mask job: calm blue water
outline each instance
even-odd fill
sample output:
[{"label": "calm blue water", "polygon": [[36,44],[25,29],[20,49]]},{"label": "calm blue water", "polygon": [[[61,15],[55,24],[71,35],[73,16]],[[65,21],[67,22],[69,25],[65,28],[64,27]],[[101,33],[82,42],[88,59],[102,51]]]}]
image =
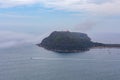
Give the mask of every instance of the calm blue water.
[{"label": "calm blue water", "polygon": [[91,49],[90,51],[79,53],[69,53],[71,54],[65,53],[56,53],[49,51],[47,51],[34,45],[30,45],[26,46],[22,46],[14,48],[2,49],[0,49],[0,80],[120,80],[120,49],[110,48],[112,49]]}]

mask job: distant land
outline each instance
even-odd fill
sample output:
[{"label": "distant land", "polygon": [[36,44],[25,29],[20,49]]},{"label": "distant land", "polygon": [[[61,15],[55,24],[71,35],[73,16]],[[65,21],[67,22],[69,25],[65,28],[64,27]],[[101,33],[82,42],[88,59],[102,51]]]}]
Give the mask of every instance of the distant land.
[{"label": "distant land", "polygon": [[37,45],[46,49],[49,50],[61,53],[71,53],[83,51],[86,51],[92,48],[99,47],[106,47],[111,48],[115,47],[116,48],[120,48],[120,44],[105,44],[97,42],[95,42],[91,41],[91,40],[90,36],[89,38],[87,34],[83,33],[76,32],[62,31],[55,31],[51,33],[48,37],[44,38],[40,44],[37,44]]}]

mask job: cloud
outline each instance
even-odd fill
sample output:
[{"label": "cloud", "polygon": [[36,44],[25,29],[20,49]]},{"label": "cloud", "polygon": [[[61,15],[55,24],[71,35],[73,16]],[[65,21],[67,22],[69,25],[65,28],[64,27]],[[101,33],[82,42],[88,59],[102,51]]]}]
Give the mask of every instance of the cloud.
[{"label": "cloud", "polygon": [[2,17],[7,18],[5,17],[10,18],[37,18],[39,16],[35,16],[23,15],[24,14],[20,15],[16,13],[0,13],[0,17]]},{"label": "cloud", "polygon": [[119,38],[120,33],[92,33],[88,35],[91,37],[92,41],[97,42],[106,43],[111,44],[109,43],[114,44],[120,44],[120,36]]},{"label": "cloud", "polygon": [[7,41],[9,42],[4,42],[0,43],[0,48],[8,48],[14,46],[18,45],[17,44],[17,42],[15,41]]},{"label": "cloud", "polygon": [[44,2],[45,5],[49,7],[52,7],[58,9],[62,9],[71,11],[75,11],[82,12],[82,11],[91,12],[95,14],[111,14],[109,15],[116,14],[120,14],[120,9],[119,11],[120,7],[120,0],[108,0],[110,1],[106,0],[108,1],[104,0],[102,3],[98,4],[97,1],[97,0],[96,1],[96,2],[92,0],[91,1],[90,3],[90,0],[63,0],[65,1],[61,0],[63,1],[53,0],[55,1],[48,1]]},{"label": "cloud", "polygon": [[0,48],[7,48],[20,45],[25,44],[35,44],[40,43],[42,39],[46,36],[46,34],[37,36],[29,34],[15,32],[7,31],[0,31]]},{"label": "cloud", "polygon": [[0,0],[0,7],[3,8],[11,7],[20,6],[34,4],[36,3],[40,0]]},{"label": "cloud", "polygon": [[3,8],[11,7],[22,6],[27,5],[38,4],[42,4],[46,7],[51,8],[64,10],[73,11],[81,12],[85,11],[86,12],[90,12],[91,14],[91,12],[95,14],[109,14],[111,15],[116,14],[120,14],[120,9],[119,11],[120,7],[120,0],[0,0],[0,7]]},{"label": "cloud", "polygon": [[82,23],[81,23],[74,27],[74,30],[77,31],[84,32],[92,30],[96,25],[97,23],[93,21],[86,21]]}]

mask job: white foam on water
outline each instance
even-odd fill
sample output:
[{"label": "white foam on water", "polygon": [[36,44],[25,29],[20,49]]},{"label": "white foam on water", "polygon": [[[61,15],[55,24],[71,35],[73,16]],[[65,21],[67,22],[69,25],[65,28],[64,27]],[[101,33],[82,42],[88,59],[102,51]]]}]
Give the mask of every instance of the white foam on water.
[{"label": "white foam on water", "polygon": [[33,60],[61,60],[59,61],[63,60],[74,61],[102,61],[115,62],[119,62],[120,60],[116,60],[118,59],[114,60],[116,59],[110,60],[105,60],[93,59],[85,59],[73,58],[45,58],[35,57],[30,58]]},{"label": "white foam on water", "polygon": [[69,58],[43,58],[35,57],[30,58],[33,60],[96,60],[94,59],[81,59]]}]

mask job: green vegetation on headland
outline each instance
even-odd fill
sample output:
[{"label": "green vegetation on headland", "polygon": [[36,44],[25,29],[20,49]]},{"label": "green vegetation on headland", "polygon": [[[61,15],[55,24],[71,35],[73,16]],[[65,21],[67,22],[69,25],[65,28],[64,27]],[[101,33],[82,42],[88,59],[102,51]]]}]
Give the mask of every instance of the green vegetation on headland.
[{"label": "green vegetation on headland", "polygon": [[105,44],[101,43],[93,42],[91,40],[87,35],[87,34],[75,32],[63,31],[55,31],[51,33],[47,38],[43,39],[41,43],[37,45],[43,47],[46,49],[57,52],[61,52],[66,53],[75,52],[84,51],[88,50],[93,47],[120,47],[120,45],[118,44]]}]

